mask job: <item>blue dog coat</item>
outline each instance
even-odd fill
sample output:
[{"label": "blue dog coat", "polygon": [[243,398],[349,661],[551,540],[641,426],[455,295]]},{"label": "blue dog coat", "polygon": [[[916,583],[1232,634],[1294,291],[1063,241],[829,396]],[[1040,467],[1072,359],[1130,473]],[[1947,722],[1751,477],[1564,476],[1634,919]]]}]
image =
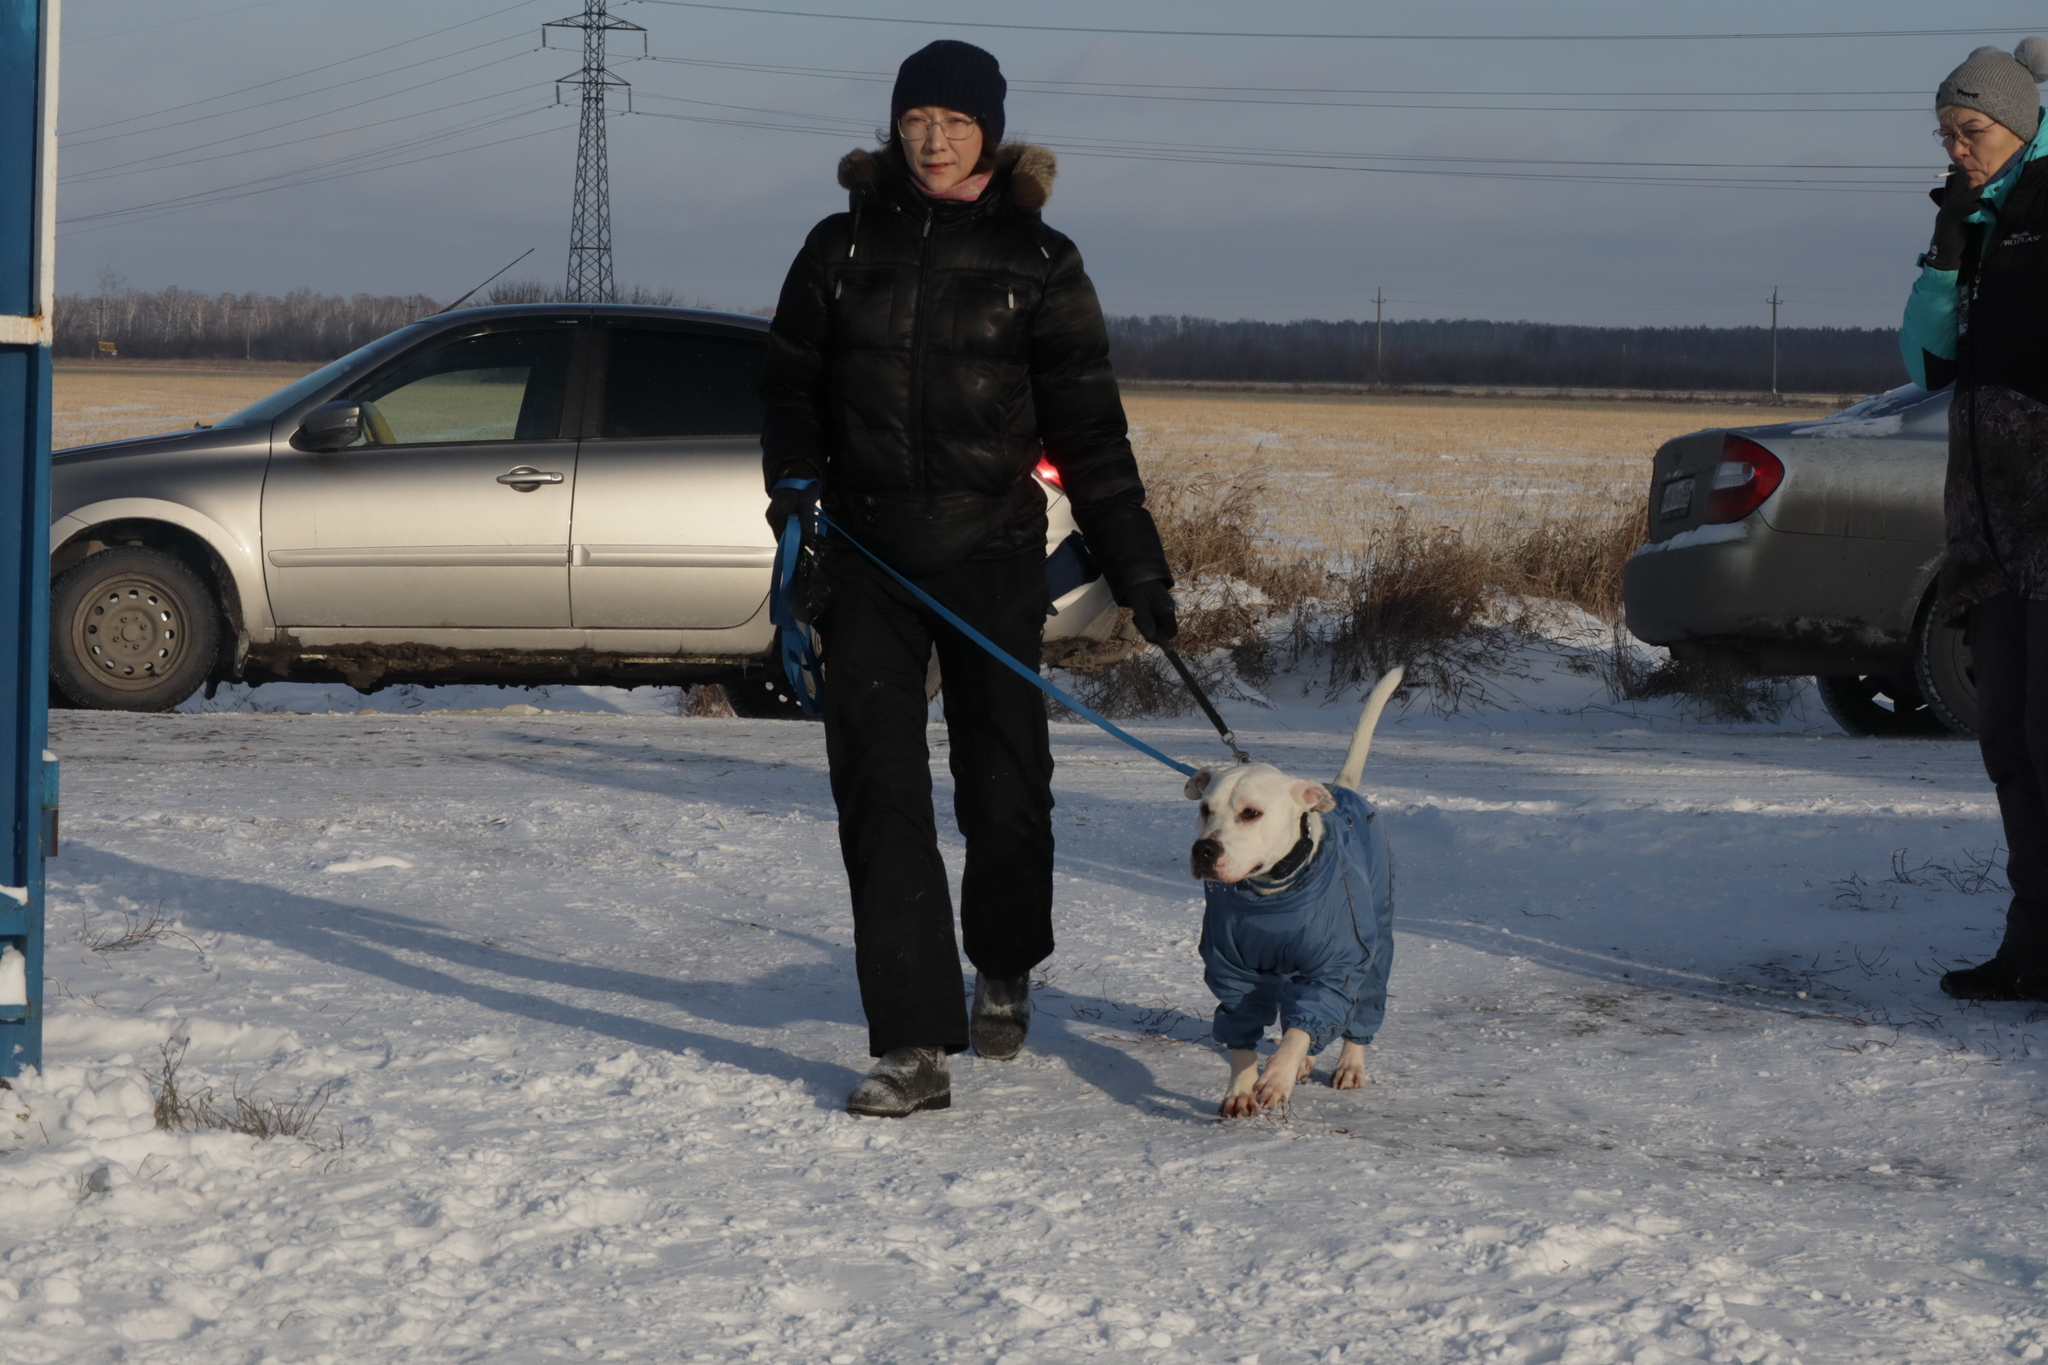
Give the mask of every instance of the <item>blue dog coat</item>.
[{"label": "blue dog coat", "polygon": [[1213,1036],[1227,1048],[1253,1050],[1277,1014],[1283,1029],[1301,1028],[1312,1037],[1312,1052],[1318,1052],[1335,1036],[1368,1044],[1383,1021],[1392,950],[1392,878],[1390,852],[1383,828],[1370,804],[1354,792],[1332,785],[1336,808],[1323,814],[1324,836],[1314,856],[1286,887],[1265,896],[1242,883],[1205,882],[1205,919],[1200,946],[1207,984],[1220,1002],[1214,1017]]}]

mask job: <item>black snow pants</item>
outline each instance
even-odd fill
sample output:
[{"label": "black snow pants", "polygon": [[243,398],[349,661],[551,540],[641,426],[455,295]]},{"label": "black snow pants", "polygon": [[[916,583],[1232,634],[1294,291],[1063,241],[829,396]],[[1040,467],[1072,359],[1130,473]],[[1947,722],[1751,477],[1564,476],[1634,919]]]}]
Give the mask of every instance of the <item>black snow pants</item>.
[{"label": "black snow pants", "polygon": [[2029,600],[2009,591],[1981,602],[1969,609],[1968,632],[1980,707],[1979,741],[1984,763],[1997,795],[2008,852],[2008,877],[2013,894],[1999,956],[2038,970],[2048,969],[2048,796],[2048,647],[2048,602]]},{"label": "black snow pants", "polygon": [[[959,912],[966,953],[976,969],[993,977],[1022,976],[1052,953],[1052,757],[1043,696],[930,611],[856,549],[831,544],[823,564],[832,595],[818,623],[824,651],[823,715],[830,772],[853,908],[857,971],[874,1057],[905,1046],[936,1046],[959,1053],[969,1042],[947,873],[938,850],[926,733],[928,660],[937,646],[958,825],[967,846]],[[1039,658],[1047,600],[1043,550],[1035,546],[1015,556],[963,562],[917,584],[1017,659],[1032,665]]]}]

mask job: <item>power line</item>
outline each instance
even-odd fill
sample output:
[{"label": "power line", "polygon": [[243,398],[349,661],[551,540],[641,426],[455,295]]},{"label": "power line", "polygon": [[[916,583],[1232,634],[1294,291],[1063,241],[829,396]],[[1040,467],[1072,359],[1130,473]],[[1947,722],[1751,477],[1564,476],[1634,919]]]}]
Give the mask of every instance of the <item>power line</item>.
[{"label": "power line", "polygon": [[[1290,108],[1338,108],[1529,112],[1775,114],[1843,114],[1923,112],[1923,105],[1843,106],[1820,108],[1810,106],[1520,105],[1334,100],[1303,98],[1271,99],[1243,97],[1236,95],[1143,93],[1150,90],[1202,89],[1198,87],[1163,86],[1112,88],[1106,83],[1040,82],[1014,79],[1008,84],[1012,92],[1057,96]],[[653,56],[649,60],[662,64],[886,84],[894,82],[893,74],[820,70]],[[1462,93],[1486,96],[1489,92],[1376,91],[1318,91],[1249,87],[1250,91],[1307,95],[1319,93],[1414,95],[1438,100]],[[1540,92],[1499,92],[1498,98],[1599,98],[1595,95]],[[1717,96],[1673,95],[1669,98],[1708,98]],[[1897,92],[1903,97],[1921,92]],[[1103,88],[1074,88],[1095,85]]]},{"label": "power line", "polygon": [[[66,147],[68,153],[77,147],[142,135],[244,113],[383,78],[499,45],[525,35],[509,35],[467,48],[308,90],[297,91],[271,99],[124,132],[110,133],[95,138],[81,138]],[[434,78],[434,81],[455,78],[537,50],[529,48],[500,59]]]},{"label": "power line", "polygon": [[1951,28],[1648,34],[1644,33],[1502,34],[1468,33],[1308,32],[1176,29],[1038,24],[861,15],[711,3],[706,0],[640,0],[645,3],[700,10],[765,16],[879,24],[934,26],[950,28],[1153,37],[1216,38],[1247,40],[1490,42],[1661,42],[1873,39],[2007,35],[2025,33],[2025,28]]},{"label": "power line", "polygon": [[[1921,171],[1925,168],[1915,163],[1752,163],[1688,162],[1669,160],[1627,161],[1610,158],[1586,159],[1362,153],[1314,149],[1211,146],[1199,144],[1128,142],[1080,137],[1052,138],[1062,149],[1096,146],[1121,150],[1159,150],[1233,154],[1336,158],[1344,160],[1505,165],[1744,170]],[[840,125],[850,130],[867,131],[864,121],[831,115],[810,115],[797,112],[640,92],[642,99],[759,114],[777,118],[808,119]]]},{"label": "power line", "polygon": [[[1896,193],[1917,189],[1921,181],[1792,179],[1745,176],[1633,176],[1443,168],[1445,158],[1425,157],[1406,158],[1426,165],[1338,164],[1277,157],[1347,156],[1343,153],[1270,153],[1253,148],[1210,149],[1169,144],[1119,144],[1110,142],[1048,139],[1060,142],[1060,155],[1073,157],[1242,166],[1265,169],[1314,170],[1566,183],[1705,188],[1764,189],[1811,192]],[[837,137],[849,136],[845,128],[770,123],[759,120],[636,110],[637,116],[722,126]],[[775,117],[806,118],[815,116],[784,114]]]},{"label": "power line", "polygon": [[[1645,90],[1563,91],[1373,87],[1265,86],[1048,80],[1010,76],[1008,82],[1011,89],[1032,86],[1149,90],[1222,91],[1240,93],[1391,95],[1436,95],[1470,97],[1641,98],[1765,98],[1824,97],[1829,98],[1924,97],[1925,89],[1889,90],[1719,90],[1697,91]],[[896,73],[876,70],[808,67],[786,64],[740,62],[653,56],[652,61],[776,74],[794,74],[893,82]]]},{"label": "power line", "polygon": [[[520,87],[379,120],[275,142],[179,161],[162,161],[167,157],[261,134],[255,131],[177,151],[161,153],[110,166],[59,176],[62,184],[94,183],[102,180],[123,178],[302,144],[496,99],[531,93],[527,87]],[[326,117],[339,111],[326,111],[308,118]],[[156,165],[145,165],[146,162],[162,162]]]},{"label": "power line", "polygon": [[[166,114],[227,98],[329,71],[341,66],[388,52],[537,3],[539,0],[517,0],[513,3],[479,16],[344,58],[321,63],[315,67],[218,94],[197,99],[141,114],[125,117],[78,129],[64,130],[59,136],[68,139],[82,134],[138,121],[153,120]],[[447,55],[451,56],[478,49],[471,48]],[[163,126],[177,126],[152,124],[150,131]],[[311,94],[319,91],[306,91],[298,94]],[[339,88],[331,85],[322,89]],[[487,43],[477,47],[489,46],[493,44]],[[405,66],[395,70],[411,69]],[[499,39],[492,42],[501,42],[507,39]],[[259,105],[245,108],[264,107]]]},{"label": "power line", "polygon": [[251,0],[251,2],[224,9],[162,21],[158,23],[93,35],[76,37],[66,34],[62,40],[65,50],[118,37],[126,37],[167,27],[269,7],[284,0]]},{"label": "power line", "polygon": [[[565,131],[569,125],[564,124],[474,145],[384,164],[360,167],[290,183],[248,190],[203,203],[166,207],[161,205],[175,205],[177,201],[162,201],[160,206],[137,206],[125,212],[135,215],[113,222],[102,222],[96,227],[72,228],[61,235],[76,235],[158,218],[247,197],[417,164]],[[59,220],[60,226],[107,217],[112,215],[87,215],[82,217]],[[161,211],[144,213],[144,208],[161,207]]]},{"label": "power line", "polygon": [[[162,216],[153,210],[181,211],[246,197],[404,165],[499,144],[495,142],[385,164],[378,159],[499,125],[556,107],[550,103],[500,115],[493,115],[453,128],[308,166],[301,166],[230,185],[117,209],[74,215],[59,220],[60,226],[113,219],[128,219],[132,215]],[[320,176],[302,173],[344,166],[352,162],[371,162]]]}]

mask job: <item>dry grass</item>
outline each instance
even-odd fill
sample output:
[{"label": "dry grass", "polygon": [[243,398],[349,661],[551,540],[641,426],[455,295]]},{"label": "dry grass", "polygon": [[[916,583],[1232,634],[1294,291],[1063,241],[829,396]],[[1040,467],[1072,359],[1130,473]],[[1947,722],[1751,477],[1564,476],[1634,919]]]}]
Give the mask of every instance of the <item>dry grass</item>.
[{"label": "dry grass", "polygon": [[1269,489],[1272,526],[1302,548],[1340,554],[1355,550],[1370,527],[1403,510],[1416,525],[1453,525],[1474,529],[1572,519],[1587,509],[1643,497],[1652,454],[1664,440],[1695,429],[1824,416],[1824,408],[1610,401],[1426,396],[1248,394],[1139,391],[1125,397],[1136,445],[1148,478],[1256,468]]},{"label": "dry grass", "polygon": [[85,931],[82,924],[80,941],[85,948],[96,953],[121,952],[143,948],[168,938],[178,938],[196,947],[188,936],[176,930],[158,907],[146,916],[124,910],[122,927]]},{"label": "dry grass", "polygon": [[187,429],[197,422],[210,423],[261,398],[318,367],[312,364],[289,362],[187,361],[134,361],[114,360],[57,360],[53,380],[53,447],[58,448]]},{"label": "dry grass", "polygon": [[[166,1131],[226,1130],[261,1139],[292,1137],[313,1142],[317,1123],[331,1096],[331,1083],[291,1102],[255,1099],[231,1089],[225,1101],[217,1100],[211,1087],[189,1094],[180,1087],[179,1074],[188,1044],[182,1040],[161,1046],[162,1065],[153,1079],[155,1126]],[[343,1139],[337,1129],[332,1145],[340,1146]]]}]

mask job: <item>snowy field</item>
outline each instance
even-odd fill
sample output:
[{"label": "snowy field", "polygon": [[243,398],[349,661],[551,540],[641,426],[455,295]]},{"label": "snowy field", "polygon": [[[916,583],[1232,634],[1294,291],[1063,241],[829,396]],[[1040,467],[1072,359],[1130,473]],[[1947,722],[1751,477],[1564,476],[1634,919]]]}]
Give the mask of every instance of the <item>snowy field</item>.
[{"label": "snowy field", "polygon": [[[1969,744],[1845,739],[1807,701],[1774,726],[1708,726],[1667,707],[1588,707],[1590,681],[1564,673],[1479,716],[1390,715],[1364,784],[1388,813],[1399,877],[1393,1005],[1363,1092],[1304,1086],[1287,1115],[1220,1123],[1225,1060],[1208,1045],[1180,779],[1086,727],[1058,726],[1059,938],[1026,1054],[1007,1064],[956,1058],[954,1109],[901,1122],[848,1118],[840,1105],[867,1062],[820,733],[812,724],[678,719],[646,692],[623,715],[604,694],[545,695],[546,714],[351,714],[249,713],[55,716],[67,842],[53,872],[48,1071],[0,1094],[0,1358],[10,1362],[1059,1361],[1411,1362],[1986,1362],[2048,1353],[2048,1228],[2041,1185],[2047,1032],[2029,1006],[1956,1006],[1934,988],[1938,971],[1992,950],[2004,903],[1981,869],[1997,840],[1994,802]],[[149,1093],[166,1044],[185,1048],[180,1084],[267,1102],[328,1094],[311,1140],[158,1131]],[[1308,702],[1231,713],[1254,755],[1317,777],[1334,773],[1357,704]],[[1222,751],[1193,721],[1143,726],[1167,750],[1208,762]],[[91,950],[90,939],[158,916],[175,931],[127,951]],[[517,705],[533,694],[490,691],[418,705]],[[269,689],[219,705],[285,704]]]}]

